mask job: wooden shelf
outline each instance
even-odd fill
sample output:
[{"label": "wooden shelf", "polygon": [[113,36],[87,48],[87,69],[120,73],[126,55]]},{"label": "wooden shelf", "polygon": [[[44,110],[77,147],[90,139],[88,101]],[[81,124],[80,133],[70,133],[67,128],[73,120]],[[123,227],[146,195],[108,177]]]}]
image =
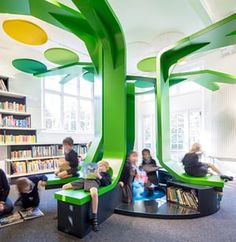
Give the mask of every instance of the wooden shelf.
[{"label": "wooden shelf", "polygon": [[29,128],[17,127],[0,127],[0,130],[14,130],[29,131],[35,131],[37,130],[33,128]]},{"label": "wooden shelf", "polygon": [[0,143],[0,146],[25,146],[29,145],[29,146],[33,145],[37,145],[37,143],[6,143],[8,144],[4,143]]},{"label": "wooden shelf", "polygon": [[44,170],[46,171],[42,171],[30,173],[22,173],[10,175],[7,175],[7,178],[18,178],[23,176],[27,176],[40,174],[53,173],[54,173],[55,170]]},{"label": "wooden shelf", "polygon": [[17,98],[24,98],[27,96],[25,95],[11,92],[8,92],[0,91],[0,96],[3,96]]},{"label": "wooden shelf", "polygon": [[21,158],[10,159],[6,159],[4,160],[10,162],[25,161],[36,160],[51,159],[55,159],[64,157],[64,155],[59,155],[61,156],[47,156],[37,157]]},{"label": "wooden shelf", "polygon": [[8,110],[0,109],[0,114],[7,114],[12,115],[25,116],[29,116],[32,115],[26,112],[21,112],[12,110]]}]

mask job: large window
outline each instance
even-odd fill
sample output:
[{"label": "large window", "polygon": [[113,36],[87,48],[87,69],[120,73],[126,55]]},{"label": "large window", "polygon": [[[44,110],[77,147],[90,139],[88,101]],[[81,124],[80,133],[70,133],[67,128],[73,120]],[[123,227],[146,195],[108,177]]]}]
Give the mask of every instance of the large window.
[{"label": "large window", "polygon": [[80,132],[85,133],[89,133],[93,132],[93,118],[94,114],[93,105],[93,83],[86,81],[79,77],[74,79],[70,81],[64,85],[60,85],[59,82],[62,77],[60,75],[55,77],[48,77],[44,79],[43,84],[44,88],[43,97],[44,102],[43,107],[43,125],[47,130],[62,131]]},{"label": "large window", "polygon": [[155,150],[155,131],[155,125],[154,120],[155,118],[153,114],[149,114],[151,115],[145,115],[144,114],[142,123],[143,125],[143,143],[142,147],[144,148],[147,148],[154,152]]},{"label": "large window", "polygon": [[171,158],[174,160],[181,160],[185,152],[189,150],[189,148],[193,143],[200,142],[201,124],[201,112],[198,110],[192,110],[188,111],[171,113],[170,132]]}]

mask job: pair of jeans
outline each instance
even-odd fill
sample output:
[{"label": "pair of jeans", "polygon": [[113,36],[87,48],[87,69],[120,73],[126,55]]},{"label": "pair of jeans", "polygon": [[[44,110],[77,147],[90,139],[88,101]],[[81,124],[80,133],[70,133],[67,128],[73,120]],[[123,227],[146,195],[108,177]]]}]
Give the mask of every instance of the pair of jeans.
[{"label": "pair of jeans", "polygon": [[14,207],[13,208],[13,203],[11,199],[9,198],[7,198],[4,205],[5,207],[4,211],[0,212],[0,217],[4,215],[8,214],[12,212]]}]

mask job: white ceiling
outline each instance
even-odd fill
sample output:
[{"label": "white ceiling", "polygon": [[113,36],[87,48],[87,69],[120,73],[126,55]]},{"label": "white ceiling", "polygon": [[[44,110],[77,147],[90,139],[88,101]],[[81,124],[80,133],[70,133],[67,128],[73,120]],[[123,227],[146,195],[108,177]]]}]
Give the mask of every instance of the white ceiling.
[{"label": "white ceiling", "polygon": [[[108,0],[111,6],[119,19],[125,35],[127,47],[128,72],[134,74],[140,74],[136,67],[138,61],[143,58],[149,56],[154,56],[163,48],[171,44],[185,36],[193,33],[203,28],[212,23],[229,15],[236,11],[236,0]],[[32,17],[26,16],[21,16],[21,18],[28,19],[40,25],[47,33],[49,38],[49,42],[39,47],[24,45],[13,40],[5,34],[1,27],[0,30],[0,55],[5,57],[0,59],[0,64],[1,74],[14,77],[17,72],[11,65],[11,61],[16,58],[33,58],[41,61],[49,67],[54,67],[51,63],[47,62],[42,53],[48,48],[53,47],[65,47],[75,51],[79,54],[81,60],[86,62],[90,60],[84,45],[79,39],[72,34],[56,27],[50,25]],[[8,14],[0,14],[0,26],[5,19],[16,17]],[[71,7],[76,8],[73,4],[71,0],[61,0],[59,1]]]}]

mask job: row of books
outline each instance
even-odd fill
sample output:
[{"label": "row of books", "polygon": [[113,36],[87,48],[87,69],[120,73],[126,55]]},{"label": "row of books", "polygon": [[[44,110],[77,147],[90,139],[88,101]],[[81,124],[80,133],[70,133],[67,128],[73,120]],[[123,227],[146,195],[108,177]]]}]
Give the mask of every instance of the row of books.
[{"label": "row of books", "polygon": [[11,151],[11,159],[24,158],[28,158],[32,157],[32,151],[30,150],[20,150],[16,151]]},{"label": "row of books", "polygon": [[0,126],[5,127],[13,127],[26,128],[30,128],[31,124],[31,118],[29,117],[27,117],[23,119],[17,119],[12,116],[13,115],[3,117],[1,113],[0,115]]},{"label": "row of books", "polygon": [[4,135],[1,135],[0,133],[0,144],[4,144],[5,140],[4,139]]},{"label": "row of books", "polygon": [[49,159],[47,160],[41,160],[25,161],[15,162],[13,163],[14,169],[14,173],[19,174],[23,174],[40,172],[53,171],[59,168],[59,159]]},{"label": "row of books", "polygon": [[76,143],[73,147],[74,150],[79,154],[86,154],[87,152],[87,148],[88,150],[87,146],[83,145],[81,145],[77,144],[76,146]]},{"label": "row of books", "polygon": [[15,102],[10,102],[6,101],[4,102],[0,102],[0,109],[13,111],[22,112],[26,112],[26,106],[23,104],[22,104]]},{"label": "row of books", "polygon": [[5,144],[9,144],[14,143],[12,144],[23,143],[35,143],[36,141],[36,136],[34,135],[5,135]]},{"label": "row of books", "polygon": [[0,90],[6,92],[8,91],[6,86],[3,80],[1,78],[0,81]]},{"label": "row of books", "polygon": [[167,188],[167,200],[171,202],[180,203],[178,204],[186,206],[196,209],[198,208],[198,199],[196,193],[197,192],[193,189],[187,191],[177,187],[175,187],[171,186]]},{"label": "row of books", "polygon": [[63,149],[62,145],[51,145],[47,146],[33,146],[32,149],[32,157],[40,157],[55,156],[59,156],[63,155]]}]

